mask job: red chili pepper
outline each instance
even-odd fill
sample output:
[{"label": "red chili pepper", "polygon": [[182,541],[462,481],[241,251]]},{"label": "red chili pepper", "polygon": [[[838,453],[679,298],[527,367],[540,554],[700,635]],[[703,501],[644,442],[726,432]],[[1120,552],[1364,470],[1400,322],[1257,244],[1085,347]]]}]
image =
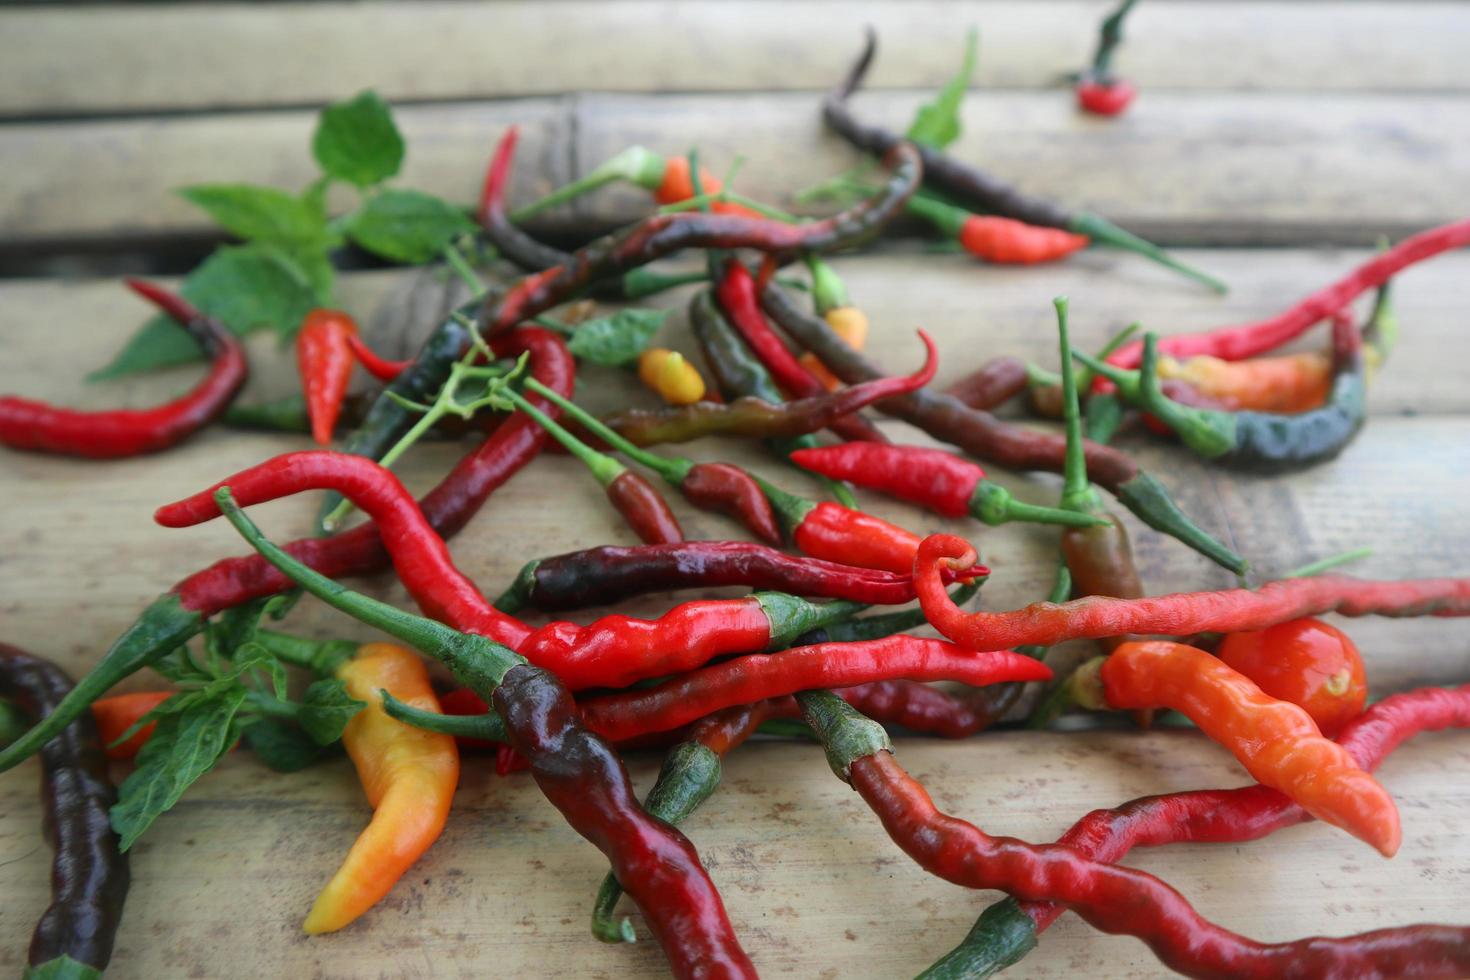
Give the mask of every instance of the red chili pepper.
[{"label": "red chili pepper", "polygon": [[[1178,358],[1207,355],[1230,361],[1242,360],[1268,353],[1294,339],[1317,323],[1331,318],[1362,293],[1382,285],[1405,268],[1441,253],[1470,244],[1470,218],[1417,233],[1376,256],[1343,278],[1315,292],[1280,314],[1257,322],[1219,328],[1204,333],[1175,335],[1159,340],[1159,352]],[[1110,363],[1127,368],[1138,367],[1142,357],[1142,343],[1134,341],[1107,358]]]},{"label": "red chili pepper", "polygon": [[1079,108],[1091,114],[1110,117],[1119,115],[1132,103],[1137,93],[1135,86],[1125,79],[1115,79],[1108,81],[1100,81],[1094,78],[1089,77],[1081,80],[1074,86]]},{"label": "red chili pepper", "polygon": [[296,353],[314,439],[320,445],[329,445],[346,393],[353,365],[353,355],[350,339],[358,336],[358,326],[347,313],[331,309],[315,309],[308,313],[297,334]]},{"label": "red chili pepper", "polygon": [[932,198],[915,195],[906,205],[909,211],[926,219],[976,257],[995,264],[1039,264],[1058,260],[1088,246],[1089,237],[1058,228],[1032,225],[1011,218],[975,214]]},{"label": "red chili pepper", "polygon": [[1362,658],[1354,642],[1342,631],[1316,618],[1292,620],[1258,631],[1231,633],[1225,637],[1215,652],[1224,663],[1252,680],[1268,695],[1298,705],[1308,713],[1324,735],[1334,736],[1346,723],[1363,711],[1367,696],[1367,682]]},{"label": "red chili pepper", "polygon": [[1148,944],[1164,964],[1187,975],[1201,977],[1269,977],[1289,972],[1304,976],[1459,976],[1470,966],[1470,928],[1418,925],[1340,938],[1315,937],[1297,942],[1262,944],[1240,937],[1202,918],[1181,895],[1151,874],[1090,859],[1075,848],[1057,845],[1035,845],[1012,838],[991,837],[972,824],[938,811],[926,790],[896,761],[882,727],[853,714],[851,707],[818,691],[798,695],[805,717],[824,744],[831,769],[854,787],[882,822],[891,839],[926,871],[965,888],[1005,890],[1019,899],[1064,902],[1095,927],[1107,932],[1135,936]]},{"label": "red chili pepper", "polygon": [[132,759],[146,742],[156,727],[156,722],[151,722],[140,729],[125,741],[115,744],[118,739],[158,705],[173,695],[174,691],[154,691],[118,695],[102,698],[92,704],[91,708],[105,753],[112,759]]},{"label": "red chili pepper", "polygon": [[[57,711],[0,754],[0,772],[29,756],[117,682],[179,646],[202,629],[205,618],[253,599],[275,594],[290,587],[290,580],[257,554],[224,559],[188,576],[154,601],[113,644]],[[514,415],[465,456],[422,500],[422,525],[447,538],[463,527],[489,496],[536,456],[548,437],[533,421]],[[301,539],[286,546],[287,552],[323,574],[341,576],[366,573],[389,565],[390,557],[377,525],[368,523],[330,537]],[[572,390],[576,364],[559,336],[539,328],[522,328],[490,341],[498,357],[530,354],[532,373],[548,386],[568,395]]]},{"label": "red chili pepper", "polygon": [[684,535],[668,504],[654,486],[645,478],[630,470],[625,469],[605,485],[607,497],[642,541],[650,544],[675,543],[684,540]]},{"label": "red chili pepper", "polygon": [[[696,197],[688,156],[674,156],[666,158],[661,182],[654,192],[655,200],[662,205],[678,203]],[[756,212],[736,203],[728,201],[717,201],[710,204],[710,208],[714,213],[758,216]],[[718,194],[722,188],[723,183],[705,168],[700,167],[700,187],[704,195]]]},{"label": "red chili pepper", "polygon": [[188,393],[162,405],[147,409],[124,409],[89,412],[57,407],[43,402],[12,396],[0,396],[0,444],[19,450],[102,459],[127,457],[160,451],[177,444],[221,415],[243,386],[249,372],[242,345],[222,323],[204,315],[180,297],[150,283],[129,278],[126,285],[164,311],[186,330],[212,362],[206,377]]},{"label": "red chili pepper", "polygon": [[986,479],[982,467],[942,450],[908,446],[853,443],[797,450],[790,457],[798,465],[833,479],[849,481],[919,505],[947,517],[973,516],[988,524],[995,525],[1011,521],[1027,521],[1085,527],[1105,522],[1088,515],[1025,503],[1014,498],[1009,491]]},{"label": "red chili pepper", "polygon": [[[755,280],[741,262],[731,257],[726,263],[724,271],[716,290],[718,301],[733,325],[760,360],[785,390],[797,398],[817,397],[827,393],[825,386],[799,363],[795,356],[776,335],[767,322],[759,304]],[[886,438],[870,423],[854,414],[835,420],[830,427],[833,432],[845,439],[887,442]]]},{"label": "red chili pepper", "polygon": [[977,558],[969,543],[952,535],[932,535],[921,543],[914,567],[915,587],[928,622],[951,640],[977,650],[1013,648],[1024,645],[1054,645],[1068,639],[1112,637],[1132,633],[1186,636],[1204,632],[1236,632],[1265,628],[1293,619],[1333,612],[1348,616],[1470,616],[1470,579],[1449,578],[1393,581],[1371,581],[1342,576],[1321,576],[1270,582],[1256,590],[1238,589],[1175,594],[1134,599],[1118,599],[1094,596],[1060,604],[1038,603],[1016,611],[966,614],[956,607],[945,592],[940,576],[941,566],[963,576]]},{"label": "red chili pepper", "polygon": [[1123,643],[1101,662],[1100,675],[1103,696],[1109,706],[1126,709],[1172,708],[1185,714],[1213,740],[1230,750],[1257,781],[1286,793],[1316,818],[1344,829],[1391,858],[1402,841],[1398,812],[1391,796],[1340,747],[1323,736],[1303,708],[1266,695],[1251,680],[1201,649],[1164,640]]},{"label": "red chili pepper", "polygon": [[696,670],[650,689],[592,698],[579,703],[586,724],[607,739],[618,741],[646,733],[672,729],[724,708],[813,689],[852,685],[899,678],[918,681],[949,680],[980,686],[1010,681],[1048,680],[1052,672],[1043,664],[1024,655],[1006,651],[977,654],[941,640],[896,636],[874,641],[820,644],[767,655],[745,656]]},{"label": "red chili pepper", "polygon": [[365,370],[379,380],[389,384],[411,365],[412,361],[404,360],[391,360],[380,356],[370,349],[357,333],[347,335],[347,343],[352,353]]},{"label": "red chili pepper", "polygon": [[757,482],[747,473],[738,467],[724,463],[698,463],[691,467],[679,487],[690,502],[705,509],[725,511],[738,517],[743,524],[761,539],[774,544],[781,543],[781,533],[769,501]]},{"label": "red chili pepper", "polygon": [[906,530],[874,516],[825,500],[816,505],[798,525],[793,536],[794,543],[805,554],[834,561],[897,572],[912,568],[912,557],[917,551],[920,538]]}]

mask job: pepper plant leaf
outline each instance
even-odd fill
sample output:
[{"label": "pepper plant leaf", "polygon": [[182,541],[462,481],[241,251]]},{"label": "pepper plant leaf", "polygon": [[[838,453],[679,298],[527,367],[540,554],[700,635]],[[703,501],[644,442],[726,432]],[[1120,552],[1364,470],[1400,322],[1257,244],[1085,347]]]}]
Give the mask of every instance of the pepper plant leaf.
[{"label": "pepper plant leaf", "polygon": [[313,155],[326,174],[359,187],[370,187],[396,175],[400,170],[405,154],[404,141],[394,122],[388,105],[374,91],[366,90],[352,99],[329,106],[321,112],[312,142]]},{"label": "pepper plant leaf", "polygon": [[942,150],[958,138],[962,130],[959,114],[961,103],[974,71],[978,42],[977,32],[972,28],[967,34],[964,58],[960,70],[940,91],[932,101],[920,107],[906,134],[906,138],[917,144],[937,150]]},{"label": "pepper plant leaf", "polygon": [[352,217],[347,227],[349,237],[366,250],[387,259],[416,264],[431,261],[457,236],[475,231],[475,226],[463,209],[430,194],[407,189],[386,189],[370,198]]},{"label": "pepper plant leaf", "polygon": [[160,717],[154,732],[138,754],[135,769],[119,788],[119,799],[110,812],[111,825],[120,838],[120,850],[127,851],[158,817],[175,805],[191,784],[213,767],[232,743],[237,733],[235,717],[247,697],[244,688],[234,687],[215,696],[197,700],[185,710]]},{"label": "pepper plant leaf", "polygon": [[633,362],[648,345],[668,315],[668,310],[634,308],[626,308],[612,315],[587,321],[577,327],[568,340],[568,349],[578,358],[591,363],[606,366],[622,366]]},{"label": "pepper plant leaf", "polygon": [[331,754],[324,746],[320,745],[299,728],[287,722],[273,718],[262,718],[249,724],[242,735],[245,741],[266,766],[277,772],[295,772],[306,768]]},{"label": "pepper plant leaf", "polygon": [[341,680],[333,678],[315,681],[305,692],[302,706],[297,719],[308,735],[319,745],[327,745],[339,740],[347,724],[367,704],[350,696]]},{"label": "pepper plant leaf", "polygon": [[243,239],[278,244],[325,241],[329,235],[324,213],[307,200],[273,187],[244,184],[203,184],[178,189],[177,194],[204,210],[227,231]]}]

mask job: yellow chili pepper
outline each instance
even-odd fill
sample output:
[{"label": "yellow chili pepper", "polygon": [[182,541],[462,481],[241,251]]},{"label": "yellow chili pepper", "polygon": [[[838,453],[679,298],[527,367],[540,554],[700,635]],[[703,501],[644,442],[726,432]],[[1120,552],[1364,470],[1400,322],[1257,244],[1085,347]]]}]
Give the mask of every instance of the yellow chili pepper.
[{"label": "yellow chili pepper", "polygon": [[641,381],[671,405],[686,405],[696,403],[704,397],[706,390],[705,382],[697,369],[679,353],[665,348],[650,348],[640,354],[638,362],[638,374]]},{"label": "yellow chili pepper", "polygon": [[[855,307],[843,306],[830,309],[825,313],[824,318],[833,331],[852,348],[859,351],[863,349],[868,335],[869,321],[863,312]],[[841,381],[813,354],[809,352],[801,355],[800,363],[830,391],[841,386]]]},{"label": "yellow chili pepper", "polygon": [[386,690],[398,699],[417,708],[438,712],[441,708],[431,688],[423,661],[412,651],[388,643],[365,644],[335,672],[351,696],[368,704],[348,722],[342,741],[353,762],[374,814],[368,826],[359,836],[341,867],[317,898],[303,925],[309,935],[330,932],[344,927],[378,902],[439,836],[445,824],[459,775],[459,753],[453,737],[423,731],[390,718],[383,710],[379,691]]}]

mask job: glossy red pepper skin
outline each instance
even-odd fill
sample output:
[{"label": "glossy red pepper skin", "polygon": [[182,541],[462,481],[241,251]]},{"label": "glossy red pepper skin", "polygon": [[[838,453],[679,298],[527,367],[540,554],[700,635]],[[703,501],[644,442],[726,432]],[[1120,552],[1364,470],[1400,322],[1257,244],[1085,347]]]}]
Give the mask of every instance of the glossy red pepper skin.
[{"label": "glossy red pepper skin", "polygon": [[[1415,234],[1366,262],[1343,278],[1315,292],[1280,314],[1260,321],[1215,329],[1204,333],[1174,335],[1160,339],[1159,353],[1181,358],[1207,354],[1228,361],[1240,360],[1266,354],[1294,339],[1317,323],[1330,319],[1362,293],[1380,286],[1407,267],[1446,251],[1470,245],[1470,218]],[[1138,367],[1142,356],[1142,343],[1134,342],[1121,348],[1106,360],[1126,369]]]},{"label": "glossy red pepper skin", "polygon": [[353,333],[346,336],[346,344],[357,361],[375,378],[386,383],[394,381],[412,362],[403,360],[393,360],[382,357],[368,347],[359,334]]},{"label": "glossy red pepper skin", "polygon": [[313,439],[320,445],[329,446],[346,393],[355,359],[348,339],[357,336],[358,328],[354,320],[342,311],[316,308],[308,313],[297,334],[296,341],[297,363],[307,404]]},{"label": "glossy red pepper skin", "polygon": [[756,481],[744,470],[731,464],[717,463],[698,463],[691,468],[680,485],[680,490],[690,502],[703,509],[718,511],[734,517],[760,539],[772,545],[781,545],[783,538],[769,499]]},{"label": "glossy red pepper skin", "polygon": [[872,446],[856,443],[797,450],[790,457],[797,465],[836,480],[848,480],[918,505],[943,516],[954,518],[968,516],[975,488],[985,476],[982,467],[942,450],[900,445]]},{"label": "glossy red pepper skin", "polygon": [[1055,228],[1031,225],[1013,219],[989,215],[970,215],[962,224],[958,239],[964,249],[979,258],[992,263],[1032,265],[1056,261],[1088,246],[1089,240],[1086,236]]},{"label": "glossy red pepper skin", "polygon": [[72,410],[17,396],[0,396],[0,444],[19,450],[98,459],[122,458],[156,452],[172,447],[219,417],[244,385],[249,372],[242,345],[222,323],[204,315],[180,297],[141,280],[127,280],[128,285],[183,326],[212,361],[206,377],[185,395],[154,408],[95,411]]},{"label": "glossy red pepper skin", "polygon": [[1228,634],[1214,652],[1227,665],[1250,678],[1268,695],[1303,707],[1324,735],[1332,736],[1363,711],[1367,696],[1367,681],[1362,658],[1354,642],[1341,630],[1315,618],[1292,620],[1263,630]]},{"label": "glossy red pepper skin", "polygon": [[591,698],[579,704],[587,725],[613,742],[652,732],[672,729],[728,707],[791,694],[805,690],[848,686],[898,678],[917,681],[950,680],[977,686],[1012,681],[1046,680],[1052,672],[1037,660],[1007,650],[977,654],[944,641],[900,635],[872,641],[821,644],[769,654],[742,657],[707,666],[650,689]]},{"label": "glossy red pepper skin", "polygon": [[731,928],[721,899],[690,841],[671,826],[648,815],[639,805],[622,762],[606,742],[590,734],[580,723],[577,709],[563,687],[543,672],[524,665],[510,669],[494,692],[495,708],[504,717],[513,748],[528,760],[536,783],[577,832],[594,844],[609,860],[616,876],[643,911],[677,977],[756,977],[755,970]]},{"label": "glossy red pepper skin", "polygon": [[640,539],[649,544],[677,543],[684,540],[684,535],[666,500],[649,481],[631,470],[625,470],[604,487],[607,497]]},{"label": "glossy red pepper skin", "polygon": [[1015,611],[966,614],[956,608],[946,594],[939,574],[941,565],[963,575],[975,559],[973,547],[953,535],[933,535],[922,542],[914,565],[916,590],[929,623],[953,641],[977,650],[1033,645],[1049,646],[1070,639],[1114,637],[1132,633],[1186,636],[1204,632],[1235,632],[1263,628],[1293,619],[1332,612],[1348,616],[1470,616],[1470,579],[1439,579],[1375,581],[1332,575],[1271,582],[1255,590],[1239,589],[1176,594],[1133,599],[1119,599],[1093,596],[1062,604],[1038,603]]},{"label": "glossy red pepper skin", "polygon": [[1126,79],[1114,79],[1103,81],[1090,77],[1081,80],[1074,86],[1078,107],[1085,112],[1098,116],[1111,117],[1121,115],[1137,96],[1136,87]]},{"label": "glossy red pepper skin", "polygon": [[[815,398],[828,393],[826,387],[801,364],[770,327],[760,306],[756,281],[742,263],[732,258],[727,261],[723,275],[716,289],[716,298],[731,323],[778,383],[791,395],[797,398]],[[884,442],[888,440],[870,423],[855,414],[836,419],[829,428],[843,439]]]},{"label": "glossy red pepper skin", "polygon": [[830,501],[822,501],[811,509],[796,527],[792,542],[805,554],[831,561],[901,573],[911,570],[920,541],[917,536],[896,525],[860,511],[856,511]]}]

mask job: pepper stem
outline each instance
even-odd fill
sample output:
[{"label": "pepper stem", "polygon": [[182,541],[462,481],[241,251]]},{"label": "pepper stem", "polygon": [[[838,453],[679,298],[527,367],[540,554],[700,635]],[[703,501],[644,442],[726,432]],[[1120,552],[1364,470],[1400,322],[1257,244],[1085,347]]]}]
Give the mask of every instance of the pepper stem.
[{"label": "pepper stem", "polygon": [[523,565],[512,584],[494,600],[493,605],[502,612],[513,615],[519,612],[530,600],[535,587],[535,574],[542,560],[538,558],[530,561]]},{"label": "pepper stem", "polygon": [[1082,510],[1061,509],[1027,503],[1016,499],[1007,489],[987,479],[983,479],[978,482],[969,502],[970,514],[989,526],[996,526],[1010,522],[1024,522],[1079,527],[1106,526],[1110,521]]},{"label": "pepper stem", "polygon": [[1078,512],[1086,512],[1096,509],[1096,498],[1089,484],[1082,433],[1081,413],[1078,399],[1076,372],[1073,364],[1068,321],[1068,299],[1060,295],[1053,300],[1057,316],[1060,357],[1063,415],[1066,437],[1063,484],[1061,503],[1062,509]]},{"label": "pepper stem", "polygon": [[1175,259],[1158,246],[1123,229],[1099,215],[1088,212],[1076,214],[1070,224],[1070,231],[1086,235],[1102,243],[1142,255],[1165,267],[1173,270],[1222,294],[1228,292],[1228,287],[1220,280]]},{"label": "pepper stem", "polygon": [[1351,550],[1321,559],[1280,575],[1280,579],[1305,578],[1315,576],[1343,565],[1371,557],[1374,553],[1374,549],[1366,547]]},{"label": "pepper stem", "polygon": [[307,669],[320,676],[327,677],[334,676],[339,667],[352,657],[358,645],[352,641],[338,640],[313,641],[279,631],[262,629],[256,632],[256,640],[276,658],[290,664]]},{"label": "pepper stem", "polygon": [[811,289],[814,305],[818,315],[824,316],[833,309],[845,307],[850,303],[845,284],[832,267],[815,254],[808,254],[805,260],[811,275],[812,283]]},{"label": "pepper stem", "polygon": [[493,710],[481,715],[454,715],[425,710],[399,700],[386,690],[380,690],[380,695],[384,712],[396,720],[423,730],[460,738],[468,738],[505,743],[508,737],[504,723],[500,716]]},{"label": "pepper stem", "polygon": [[508,389],[506,393],[519,410],[534,420],[573,455],[584,464],[604,488],[609,485],[626,471],[626,467],[612,457],[589,447],[519,394]]},{"label": "pepper stem", "polygon": [[829,765],[834,773],[845,782],[850,781],[850,766],[858,759],[874,755],[881,751],[891,751],[891,743],[882,725],[864,716],[844,700],[829,691],[806,691],[796,695],[804,718],[823,745]]},{"label": "pepper stem", "polygon": [[538,200],[515,211],[510,216],[512,222],[519,224],[542,212],[619,180],[624,180],[654,190],[661,184],[665,167],[665,159],[643,147],[634,145],[608,159],[581,178],[564,185]]},{"label": "pepper stem", "polygon": [[844,599],[820,604],[781,592],[769,591],[755,593],[753,597],[761,606],[769,621],[769,633],[768,650],[781,650],[789,647],[796,638],[810,631],[848,620],[869,606]]},{"label": "pepper stem", "polygon": [[299,586],[333,607],[362,622],[390,634],[449,667],[459,680],[478,691],[493,689],[510,668],[527,661],[511,650],[484,637],[461,633],[440,623],[402,611],[388,604],[352,591],[303,564],[268,539],[235,502],[228,486],[222,486],[214,493],[214,499],[222,514],[257,552]]},{"label": "pepper stem", "polygon": [[1214,458],[1228,452],[1235,445],[1235,418],[1231,413],[1183,405],[1171,399],[1163,392],[1157,370],[1157,335],[1151,333],[1145,336],[1142,359],[1138,371],[1126,371],[1074,351],[1073,356],[1096,372],[1113,381],[1126,399],[1154,415],[1176,433],[1193,451],[1206,458]]},{"label": "pepper stem", "polygon": [[1095,53],[1092,65],[1092,75],[1100,81],[1106,81],[1110,73],[1111,60],[1115,50],[1122,39],[1122,22],[1137,0],[1123,0],[1119,7],[1104,19],[1100,24],[1098,48]]},{"label": "pepper stem", "polygon": [[693,460],[682,457],[662,457],[637,446],[593,415],[529,375],[523,385],[555,404],[590,432],[627,457],[656,472],[667,482],[675,487],[680,486],[695,464]]},{"label": "pepper stem", "polygon": [[708,281],[707,272],[659,273],[646,266],[641,266],[630,271],[623,276],[622,283],[623,297],[629,300],[635,300],[683,285]]},{"label": "pepper stem", "polygon": [[797,529],[805,518],[818,504],[783,490],[760,477],[752,475],[767,498],[781,523],[785,538],[789,541],[793,540]]},{"label": "pepper stem", "polygon": [[916,193],[909,198],[905,206],[907,211],[932,223],[938,230],[949,238],[958,239],[965,223],[971,216],[970,212],[958,207]]}]

